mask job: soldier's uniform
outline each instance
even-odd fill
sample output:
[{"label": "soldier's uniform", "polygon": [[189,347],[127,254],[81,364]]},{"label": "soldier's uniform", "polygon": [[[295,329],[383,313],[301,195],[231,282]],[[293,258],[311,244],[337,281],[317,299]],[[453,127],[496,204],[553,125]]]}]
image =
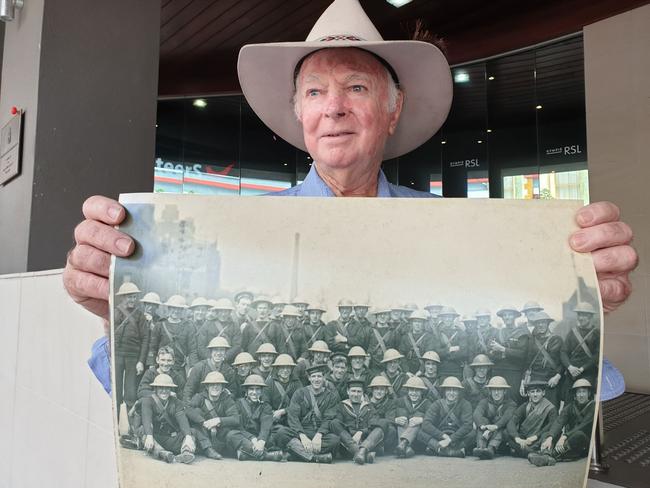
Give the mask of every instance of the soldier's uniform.
[{"label": "soldier's uniform", "polygon": [[472,407],[472,411],[475,409],[480,401],[487,398],[490,392],[485,388],[488,383],[487,377],[485,383],[480,383],[474,378],[467,378],[462,381],[463,388],[465,388],[463,394],[464,398],[469,401],[469,402]]},{"label": "soldier's uniform", "polygon": [[[426,443],[423,444],[419,437],[423,424],[412,426],[408,425],[403,426],[395,424],[397,433],[398,440],[397,453],[399,457],[410,457],[417,452],[423,452]],[[394,416],[393,423],[397,417],[406,417],[407,421],[413,418],[420,418],[424,419],[426,413],[432,404],[430,400],[423,394],[419,401],[413,403],[407,395],[401,397],[394,401]],[[423,392],[425,388],[421,388]],[[418,379],[414,377],[413,380]]]},{"label": "soldier's uniform", "polygon": [[[336,334],[336,330],[321,320],[316,326],[308,322],[304,326],[304,333],[306,340],[306,347],[309,348],[318,340],[325,342],[331,351],[334,347],[334,338]],[[307,358],[308,354],[306,350],[302,357]]]},{"label": "soldier's uniform", "polygon": [[[282,315],[282,319],[278,322],[274,323],[273,329],[271,333],[271,342],[275,347],[278,353],[283,354],[289,354],[295,360],[302,356],[307,349],[306,343],[305,332],[298,322],[299,312],[295,307],[289,305],[284,308]],[[295,322],[291,330],[283,323],[285,317],[295,317]]]},{"label": "soldier's uniform", "polygon": [[434,350],[435,345],[435,340],[433,334],[425,331],[424,321],[428,320],[428,313],[420,310],[415,310],[409,319],[409,321],[416,319],[423,320],[422,331],[417,335],[410,326],[404,331],[398,349],[405,357],[404,362],[411,373],[416,373],[420,367],[420,359],[426,351]]},{"label": "soldier's uniform", "polygon": [[[530,381],[540,381],[547,382],[553,377],[563,373],[563,366],[561,360],[561,352],[563,345],[563,341],[560,336],[552,334],[548,331],[543,335],[536,333],[535,328],[531,337],[530,337],[527,357],[526,361],[529,374]],[[561,401],[560,388],[559,384],[554,387],[546,387],[546,398],[558,409]],[[549,323],[553,320],[543,312],[538,312],[532,319],[533,324],[543,321]]]},{"label": "soldier's uniform", "polygon": [[[299,389],[303,387],[302,383],[298,379],[290,378],[288,382],[285,383],[281,382],[279,378],[274,375],[269,375],[266,380],[267,388],[264,389],[263,394],[264,401],[271,405],[273,410],[288,409],[293,394]],[[283,425],[288,425],[287,419],[287,415],[283,415],[277,423]]]},{"label": "soldier's uniform", "polygon": [[255,320],[244,325],[241,338],[242,350],[254,355],[259,347],[260,346],[265,343],[271,343],[271,334],[274,328],[277,327],[277,322],[272,320],[262,320],[264,321]]},{"label": "soldier's uniform", "polygon": [[349,339],[350,331],[355,323],[354,317],[350,316],[347,320],[343,320],[341,317],[328,323],[328,327],[332,328],[335,332],[335,337],[341,336],[347,339],[346,341],[341,341],[339,342],[335,341],[332,347],[332,351],[335,352],[347,353],[349,349]]},{"label": "soldier's uniform", "polygon": [[[449,329],[441,329],[441,333],[447,337],[448,341],[448,347],[446,353],[441,354],[441,363],[439,369],[439,374],[443,380],[450,375],[458,378],[462,377],[463,368],[468,358],[468,354],[467,337],[465,332],[457,328],[451,328]],[[453,352],[449,348],[454,348]]]},{"label": "soldier's uniform", "polygon": [[383,433],[383,445],[384,449],[387,454],[392,454],[398,442],[397,427],[394,422],[396,415],[395,401],[388,394],[379,401],[376,401],[371,394],[369,402],[375,413],[374,424],[382,429]]},{"label": "soldier's uniform", "polygon": [[441,383],[439,375],[432,377],[426,376],[421,370],[415,375],[424,381],[424,383],[427,388],[425,394],[431,402],[435,401],[441,398],[441,393],[439,388]]},{"label": "soldier's uniform", "polygon": [[390,362],[396,362],[403,358],[403,355],[394,349],[388,349],[384,355],[382,362],[385,368],[378,374],[384,377],[390,382],[389,393],[394,400],[404,395],[403,386],[409,378],[409,375],[398,368],[394,374],[390,374],[387,370],[386,365]]},{"label": "soldier's uniform", "polygon": [[[482,459],[492,459],[502,446],[506,438],[505,430],[517,407],[516,403],[510,398],[505,393],[503,398],[499,403],[495,402],[491,395],[480,400],[474,411],[473,416],[474,423],[477,431],[476,436],[476,448],[474,451],[474,455]],[[493,376],[487,386],[487,389],[497,388],[501,388],[507,391],[511,387],[503,377]],[[480,427],[490,425],[497,425],[497,430],[491,431]]]},{"label": "soldier's uniform", "polygon": [[214,320],[205,321],[202,327],[197,334],[197,355],[199,359],[207,359],[209,356],[209,351],[207,347],[211,340],[217,337],[223,337],[227,340],[231,347],[226,354],[225,361],[230,364],[237,354],[242,351],[243,338],[239,327],[232,321],[220,321],[216,319]]},{"label": "soldier's uniform", "polygon": [[526,327],[513,327],[515,326],[496,329],[492,329],[489,341],[493,341],[504,347],[505,351],[501,352],[490,348],[488,355],[494,364],[492,371],[492,375],[504,377],[511,387],[509,391],[509,396],[515,403],[520,404],[526,400],[519,394],[519,387],[521,384],[523,373],[526,367],[526,361],[530,336]]},{"label": "soldier's uniform", "polygon": [[[542,398],[536,405],[530,401],[518,406],[507,425],[507,440],[511,450],[512,455],[518,457],[527,457],[532,452],[539,451],[540,446],[544,439],[542,439],[544,433],[548,432],[551,426],[557,417],[557,409],[548,399]],[[537,440],[527,447],[523,448],[515,442],[515,438],[526,439],[533,436],[537,436]],[[538,387],[545,388],[545,384],[542,380],[528,383],[527,388]]]},{"label": "soldier's uniform", "polygon": [[373,372],[377,374],[380,373],[383,368],[381,362],[387,350],[392,349],[398,349],[401,337],[396,330],[388,326],[384,327],[375,327],[370,328],[369,341],[369,346],[365,350],[369,353],[371,358],[370,363],[370,367]]},{"label": "soldier's uniform", "polygon": [[196,363],[197,359],[195,355],[196,347],[196,336],[192,334],[192,330],[188,323],[183,321],[176,323],[170,321],[167,319],[156,324],[151,334],[150,351],[149,357],[155,357],[160,347],[169,346],[173,348],[175,356],[175,362],[174,369],[179,370],[186,370],[186,364],[188,368]]},{"label": "soldier's uniform", "polygon": [[356,346],[361,347],[365,350],[369,347],[372,333],[372,323],[365,317],[360,318],[354,317],[352,321],[348,326],[348,346],[351,348]]},{"label": "soldier's uniform", "polygon": [[[206,391],[198,393],[191,399],[187,408],[187,416],[197,432],[197,442],[202,449],[213,448],[220,454],[226,452],[227,444],[227,435],[233,429],[238,428],[240,421],[239,412],[228,390],[224,389],[216,400],[210,398]],[[218,417],[221,421],[220,425],[216,428],[208,430],[202,424],[206,421]]]},{"label": "soldier's uniform", "polygon": [[216,371],[220,372],[229,383],[234,381],[235,373],[231,366],[223,362],[219,365],[215,363],[212,359],[207,359],[199,362],[192,367],[185,383],[183,391],[183,399],[187,402],[191,400],[200,389],[202,382],[210,372]]},{"label": "soldier's uniform", "polygon": [[[137,398],[139,399],[153,395],[153,389],[150,385],[161,372],[158,367],[150,366],[144,373],[137,390]],[[172,379],[174,383],[178,386],[178,393],[177,398],[182,400],[182,394],[184,385],[186,380],[186,376],[182,372],[172,369],[168,374]]]}]

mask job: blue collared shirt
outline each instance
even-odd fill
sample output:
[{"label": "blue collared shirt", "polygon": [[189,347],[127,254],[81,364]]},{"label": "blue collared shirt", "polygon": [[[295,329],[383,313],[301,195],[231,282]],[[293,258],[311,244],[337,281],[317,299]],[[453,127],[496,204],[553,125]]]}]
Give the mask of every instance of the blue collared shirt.
[{"label": "blue collared shirt", "polygon": [[[335,195],[318,174],[313,164],[303,183],[296,186],[279,192],[267,194],[273,196],[318,197],[334,197]],[[111,389],[110,376],[110,362],[107,347],[108,338],[104,337],[98,340],[93,347],[91,357],[88,362],[91,369],[106,391],[110,393]],[[434,198],[439,196],[430,193],[419,191],[389,183],[381,169],[378,176],[377,197],[388,198]]]}]

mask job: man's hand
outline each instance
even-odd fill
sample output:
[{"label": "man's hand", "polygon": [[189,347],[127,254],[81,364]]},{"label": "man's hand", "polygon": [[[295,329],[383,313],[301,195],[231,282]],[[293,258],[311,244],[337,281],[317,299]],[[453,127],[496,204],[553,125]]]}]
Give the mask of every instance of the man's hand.
[{"label": "man's hand", "polygon": [[184,438],[181,448],[181,451],[187,451],[193,453],[195,452],[196,448],[195,442],[193,437],[190,435],[186,435]]},{"label": "man's hand", "polygon": [[312,442],[305,434],[301,433],[299,436],[302,444],[305,449],[308,453],[312,453],[313,451],[313,447]]},{"label": "man's hand", "polygon": [[144,449],[147,451],[151,451],[154,447],[154,439],[152,435],[146,435],[144,441]]},{"label": "man's hand", "polygon": [[258,456],[262,456],[260,455],[264,452],[265,446],[265,441],[263,440],[255,440],[252,442],[253,450],[254,454]]},{"label": "man's hand", "polygon": [[136,374],[141,376],[144,371],[144,366],[142,362],[138,362],[136,365]]},{"label": "man's hand", "polygon": [[221,421],[219,417],[214,417],[216,418],[209,419],[203,422],[203,427],[209,430],[214,429],[215,429],[220,426]]},{"label": "man's hand", "polygon": [[399,426],[406,426],[408,422],[408,420],[405,416],[395,417],[395,424],[397,424]]},{"label": "man's hand", "polygon": [[74,301],[78,303],[94,314],[108,320],[109,316],[108,302],[109,286],[108,279],[111,255],[123,257],[130,255],[134,250],[135,246],[134,241],[128,236],[112,228],[124,220],[126,214],[125,210],[117,201],[101,196],[92,196],[85,201],[82,209],[85,219],[75,229],[74,234],[76,245],[68,254],[66,265],[63,275],[63,283],[68,293]]},{"label": "man's hand", "polygon": [[531,445],[538,440],[538,436],[537,435],[533,435],[525,439],[526,446],[527,445]]},{"label": "man's hand", "polygon": [[526,440],[516,436],[515,441],[522,449],[525,449],[527,446]]},{"label": "man's hand", "polygon": [[484,427],[490,432],[493,432],[497,430],[498,430],[498,426],[495,424],[489,424]]},{"label": "man's hand", "polygon": [[628,274],[637,267],[638,257],[636,251],[629,245],[633,238],[633,232],[627,224],[619,221],[620,211],[618,207],[610,202],[596,202],[580,209],[576,215],[576,221],[581,229],[573,233],[570,239],[570,245],[576,252],[592,252],[595,268],[597,273],[604,311],[609,312],[614,310],[626,300],[631,291],[631,285]]},{"label": "man's hand", "polygon": [[439,441],[439,445],[440,447],[445,448],[449,446],[451,442],[451,438],[446,434],[444,434],[443,437],[443,439]]},{"label": "man's hand", "polygon": [[567,437],[563,434],[558,441],[556,445],[555,449],[559,454],[563,454],[566,450],[566,441]]},{"label": "man's hand", "polygon": [[286,409],[279,409],[274,411],[273,412],[273,420],[276,421],[280,420],[286,413]]},{"label": "man's hand", "polygon": [[549,379],[547,383],[550,388],[552,388],[556,387],[561,379],[561,375],[558,373]]},{"label": "man's hand", "polygon": [[322,444],[322,434],[318,432],[314,436],[312,440],[312,446],[314,455],[315,454],[319,454],[321,450]]},{"label": "man's hand", "polygon": [[552,436],[548,436],[541,445],[540,448],[541,451],[550,451],[552,448],[553,439]]},{"label": "man's hand", "polygon": [[569,365],[568,368],[567,368],[572,377],[574,377],[574,378],[581,374],[583,370],[580,368],[576,367],[572,365]]},{"label": "man's hand", "polygon": [[409,419],[408,424],[409,426],[414,427],[422,424],[423,422],[423,417],[413,417]]}]

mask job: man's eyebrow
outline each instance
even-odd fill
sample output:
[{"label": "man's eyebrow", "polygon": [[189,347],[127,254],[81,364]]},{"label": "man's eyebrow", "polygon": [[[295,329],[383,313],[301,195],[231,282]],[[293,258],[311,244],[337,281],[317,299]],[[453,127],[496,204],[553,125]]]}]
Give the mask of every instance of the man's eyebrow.
[{"label": "man's eyebrow", "polygon": [[320,82],[321,80],[319,76],[315,74],[308,74],[310,75],[306,75],[302,81],[305,82]]},{"label": "man's eyebrow", "polygon": [[344,78],[345,82],[353,81],[362,80],[360,81],[365,81],[369,80],[369,76],[365,74],[353,73]]}]

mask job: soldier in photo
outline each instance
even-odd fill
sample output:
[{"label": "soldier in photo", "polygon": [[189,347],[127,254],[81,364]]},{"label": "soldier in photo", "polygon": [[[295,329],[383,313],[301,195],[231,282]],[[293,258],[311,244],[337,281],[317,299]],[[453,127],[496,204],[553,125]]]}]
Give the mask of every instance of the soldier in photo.
[{"label": "soldier in photo", "polygon": [[285,353],[291,355],[296,361],[307,350],[306,343],[305,333],[301,323],[299,321],[301,318],[301,312],[293,305],[288,305],[283,308],[280,322],[276,322],[271,333],[271,341],[279,353]]},{"label": "soldier in photo", "polygon": [[342,447],[352,457],[354,462],[361,465],[374,462],[377,448],[383,440],[384,433],[379,424],[376,412],[364,397],[365,382],[353,379],[349,379],[347,387],[347,398],[339,403],[336,418],[331,421],[330,430],[338,436]]},{"label": "soldier in photo", "polygon": [[549,328],[553,319],[544,312],[537,312],[531,316],[530,320],[534,327],[529,344],[527,359],[527,370],[525,374],[525,381],[545,381],[547,385],[545,398],[559,409],[561,397],[559,385],[564,368],[561,361],[561,353],[563,346],[563,341],[561,337],[550,332]]},{"label": "soldier in photo", "polygon": [[258,364],[252,371],[252,373],[260,375],[265,379],[272,373],[272,366],[278,354],[278,353],[275,347],[272,343],[262,343],[255,352],[255,356]]},{"label": "soldier in photo", "polygon": [[375,323],[371,330],[368,352],[370,356],[370,368],[375,374],[379,374],[382,370],[382,360],[386,352],[390,349],[398,349],[401,336],[393,329],[389,326],[390,313],[390,309],[386,307],[374,309]]},{"label": "soldier in photo", "polygon": [[544,310],[538,302],[532,301],[527,301],[522,308],[521,313],[523,313],[525,317],[525,322],[522,326],[528,330],[529,334],[533,334],[533,325],[531,321],[531,317],[535,314]]},{"label": "soldier in photo", "polygon": [[245,397],[237,399],[235,403],[239,413],[240,423],[239,427],[229,431],[226,437],[226,441],[231,451],[236,453],[237,459],[241,461],[249,460],[286,461],[285,455],[275,442],[277,434],[272,433],[273,419],[273,412],[271,406],[262,399],[262,392],[267,386],[264,380],[258,375],[252,374],[241,385],[246,389]]},{"label": "soldier in photo", "polygon": [[518,404],[524,403],[524,399],[519,390],[522,380],[523,372],[527,366],[526,362],[530,337],[527,327],[516,325],[516,318],[522,314],[513,307],[508,306],[499,310],[497,314],[503,322],[504,326],[500,328],[492,328],[488,343],[489,350],[488,355],[494,364],[492,371],[492,375],[504,377],[511,388],[508,393],[513,401]]},{"label": "soldier in photo", "polygon": [[403,363],[408,371],[414,374],[420,369],[421,358],[423,353],[433,349],[434,345],[433,333],[426,331],[426,324],[429,319],[429,313],[423,310],[414,310],[408,319],[409,326],[405,329],[398,348],[400,352],[405,355],[405,360]]},{"label": "soldier in photo", "polygon": [[282,297],[276,295],[271,299],[272,305],[271,310],[269,316],[269,321],[274,321],[279,320],[281,313],[283,309],[287,304]]},{"label": "soldier in photo", "polygon": [[197,360],[196,353],[196,337],[191,326],[187,322],[184,318],[187,307],[185,298],[180,295],[172,295],[165,303],[168,313],[167,318],[156,325],[151,333],[151,339],[149,349],[149,354],[152,359],[161,347],[168,346],[173,347],[175,358],[174,369],[187,372]]},{"label": "soldier in photo", "polygon": [[183,403],[170,394],[177,386],[169,375],[159,374],[150,385],[153,389],[153,395],[141,399],[143,445],[145,450],[153,457],[169,463],[178,462],[188,464],[193,461],[196,448],[194,432],[190,427]]},{"label": "soldier in photo", "polygon": [[183,398],[186,402],[190,401],[201,388],[202,382],[210,372],[220,372],[229,383],[234,380],[235,372],[225,361],[226,354],[230,346],[227,340],[223,337],[216,337],[210,341],[207,347],[210,352],[210,358],[200,361],[191,368],[183,392]]},{"label": "soldier in photo", "polygon": [[[158,294],[154,292],[148,292],[139,300],[143,313],[144,320],[150,332],[150,341],[151,339],[151,334],[157,323],[158,323],[163,319],[161,312],[163,305]],[[148,345],[147,350],[147,356],[145,360],[145,366],[151,366],[155,364],[155,358]]]},{"label": "soldier in photo", "polygon": [[407,309],[404,305],[396,303],[391,305],[390,312],[389,326],[394,330],[396,334],[401,335],[408,325],[406,315],[410,314],[411,310]]},{"label": "soldier in photo", "polygon": [[270,342],[271,338],[271,333],[275,320],[271,318],[271,308],[273,305],[269,298],[261,296],[251,303],[256,312],[256,319],[243,325],[241,344],[242,344],[242,350],[254,355],[261,344]]},{"label": "soldier in photo", "polygon": [[406,393],[402,389],[404,385],[409,377],[407,373],[402,371],[401,361],[404,357],[397,349],[388,349],[385,354],[381,362],[384,369],[379,374],[384,377],[390,382],[389,393],[394,400]]},{"label": "soldier in photo", "polygon": [[137,390],[137,398],[139,399],[153,395],[153,389],[150,385],[160,373],[169,375],[177,386],[175,390],[171,392],[172,396],[176,396],[180,399],[186,379],[185,374],[181,371],[174,369],[175,360],[174,349],[170,346],[165,346],[160,348],[155,358],[156,366],[150,366],[143,375]]},{"label": "soldier in photo", "polygon": [[137,301],[140,291],[134,283],[128,282],[121,285],[116,295],[119,302],[115,307],[114,324],[115,372],[116,397],[117,415],[119,420],[122,402],[126,404],[127,412],[132,408],[137,398],[137,389],[144,370],[150,342],[150,328]]},{"label": "soldier in photo", "polygon": [[281,446],[286,444],[286,448],[296,460],[308,462],[325,463],[332,463],[332,453],[337,447],[339,443],[339,437],[330,431],[330,423],[336,416],[340,399],[338,393],[332,389],[325,388],[325,372],[328,367],[321,365],[310,366],[308,372],[310,385],[298,389],[291,399],[287,414],[289,430],[284,431],[288,438],[277,441]]},{"label": "soldier in photo", "polygon": [[304,326],[309,319],[307,309],[310,304],[306,299],[300,296],[296,296],[291,302],[290,305],[294,306],[298,310],[299,314],[298,322],[300,326]]},{"label": "soldier in photo", "polygon": [[440,362],[440,356],[434,351],[430,350],[425,352],[422,356],[420,369],[415,375],[421,378],[427,388],[427,390],[425,394],[432,402],[441,398],[440,389],[440,378],[438,374],[438,369]]},{"label": "soldier in photo", "polygon": [[592,384],[587,380],[582,378],[575,381],[572,386],[574,397],[569,405],[564,407],[544,437],[539,453],[531,453],[528,457],[529,462],[537,466],[546,466],[553,465],[558,461],[573,461],[588,456],[596,405],[592,392]]},{"label": "soldier in photo", "polygon": [[366,366],[369,356],[363,348],[363,347],[357,345],[350,348],[347,355],[349,363],[349,372],[348,379],[359,381],[364,384],[364,391],[370,382],[372,375],[368,368]]},{"label": "soldier in photo", "polygon": [[[561,352],[561,361],[565,369],[566,386],[571,385],[578,379],[586,379],[591,384],[596,384],[600,346],[600,329],[593,323],[597,314],[596,310],[590,303],[582,302],[577,304],[574,310],[577,316],[577,325],[572,325],[564,340]],[[572,390],[568,388],[563,397],[568,403],[571,391]]]},{"label": "soldier in photo", "polygon": [[193,326],[196,334],[203,326],[206,320],[209,307],[207,300],[203,297],[196,297],[191,303],[188,310],[190,313],[190,322]]},{"label": "soldier in photo", "polygon": [[368,317],[370,306],[367,300],[363,300],[359,301],[355,301],[353,307],[355,323],[350,334],[349,343],[350,348],[357,346],[361,347],[365,350],[368,350],[372,333],[372,323]]},{"label": "soldier in photo", "polygon": [[243,398],[246,394],[246,390],[243,384],[250,374],[254,366],[258,363],[249,352],[240,352],[235,358],[232,363],[235,373],[233,377],[233,381],[229,384],[229,390],[235,399]]},{"label": "soldier in photo", "polygon": [[[462,320],[465,327],[465,331],[467,335],[468,345],[468,358],[473,358],[480,354],[488,355],[489,351],[489,339],[492,333],[491,316],[491,312],[486,309],[480,309],[475,312],[476,321],[468,320],[470,321]],[[473,375],[473,371],[467,363],[463,371],[464,379]]]},{"label": "soldier in photo", "polygon": [[[326,313],[326,308],[320,304],[316,304],[306,307],[307,319],[304,325],[304,332],[306,339],[306,344],[309,349],[317,341],[324,341],[330,351],[334,346],[334,339],[336,332],[334,328],[327,325],[322,319],[323,314]],[[307,358],[307,353],[302,355]]]},{"label": "soldier in photo", "polygon": [[332,328],[335,334],[334,339],[333,351],[338,352],[347,353],[350,346],[349,341],[350,329],[354,323],[353,310],[354,303],[350,300],[346,298],[339,300],[338,307],[339,317],[336,319],[329,322],[328,326]]},{"label": "soldier in photo", "polygon": [[216,301],[210,311],[214,313],[214,318],[205,320],[203,326],[198,330],[197,339],[197,356],[201,359],[207,359],[210,352],[207,347],[211,340],[217,337],[222,337],[226,339],[231,346],[226,355],[226,362],[231,363],[237,354],[241,351],[242,337],[239,326],[233,321],[232,316],[234,308],[231,302],[228,298],[221,298]]},{"label": "soldier in photo", "polygon": [[241,334],[244,323],[253,322],[253,319],[250,315],[250,306],[255,296],[249,291],[245,290],[239,292],[234,295],[233,300],[235,305],[235,309],[232,313],[232,319],[239,328]]},{"label": "soldier in photo", "polygon": [[446,377],[440,387],[445,397],[432,403],[425,414],[423,423],[417,438],[426,446],[425,454],[446,457],[465,457],[466,451],[472,447],[474,443],[475,433],[473,429],[472,408],[469,402],[462,398],[461,392],[463,387],[459,379],[455,377]]},{"label": "soldier in photo", "polygon": [[476,428],[476,445],[472,454],[482,460],[493,459],[506,443],[506,428],[517,407],[516,403],[506,394],[511,387],[503,377],[493,376],[485,387],[489,392],[488,397],[482,399],[474,410],[473,417]]},{"label": "soldier in photo", "polygon": [[317,340],[306,350],[302,357],[298,358],[298,365],[294,371],[297,378],[301,380],[305,386],[309,383],[307,372],[308,368],[314,365],[327,365],[331,352],[326,342],[322,340]]},{"label": "soldier in photo", "polygon": [[293,395],[297,390],[303,387],[302,383],[292,374],[296,364],[289,354],[280,354],[275,359],[272,365],[273,369],[273,373],[266,378],[266,383],[267,387],[263,391],[263,399],[271,406],[274,425],[279,425],[287,426],[287,410]]},{"label": "soldier in photo", "polygon": [[547,381],[529,381],[525,387],[528,398],[528,402],[518,406],[507,425],[507,440],[512,456],[527,458],[530,453],[539,451],[545,433],[549,431],[557,417],[557,409],[550,401],[545,398],[545,392],[548,386]]},{"label": "soldier in photo", "polygon": [[326,375],[326,387],[331,388],[336,390],[342,400],[348,398],[347,389],[347,384],[350,377],[348,370],[348,357],[344,354],[339,352],[332,355],[330,359],[331,367],[330,365],[330,370]]},{"label": "soldier in photo", "polygon": [[409,458],[414,456],[416,452],[422,452],[425,446],[418,437],[423,423],[425,414],[428,410],[431,404],[425,393],[427,388],[421,378],[414,376],[408,379],[404,385],[405,395],[394,401],[394,423],[396,426],[398,441],[395,451],[396,456],[400,458]]},{"label": "soldier in photo", "polygon": [[449,376],[453,376],[461,379],[464,366],[468,358],[468,347],[467,336],[461,325],[456,322],[459,316],[453,307],[443,307],[439,313],[441,338],[446,344],[445,350],[439,352],[441,359],[441,364],[439,370],[439,374],[443,379]]},{"label": "soldier in photo", "polygon": [[228,382],[219,371],[211,371],[201,383],[204,387],[202,391],[195,394],[189,401],[187,409],[187,417],[195,427],[197,442],[206,457],[217,460],[222,459],[227,447],[227,436],[230,431],[239,427],[240,421],[239,413],[231,394],[226,388]]},{"label": "soldier in photo", "polygon": [[395,402],[390,396],[388,392],[390,384],[386,378],[382,376],[375,376],[371,381],[367,388],[370,392],[369,397],[369,402],[375,413],[374,423],[383,430],[383,445],[377,449],[377,454],[380,455],[384,453],[389,454],[393,454],[398,443],[397,427],[395,423]]},{"label": "soldier in photo", "polygon": [[426,310],[429,314],[429,320],[426,326],[426,331],[432,332],[438,328],[439,322],[438,318],[440,310],[444,307],[439,303],[434,301],[428,303],[424,306],[424,310]]},{"label": "soldier in photo", "polygon": [[463,380],[462,384],[464,388],[463,394],[464,398],[470,402],[473,411],[481,400],[489,396],[489,392],[486,388],[490,377],[489,373],[491,368],[494,364],[486,354],[478,354],[469,365],[473,373],[471,376]]}]

